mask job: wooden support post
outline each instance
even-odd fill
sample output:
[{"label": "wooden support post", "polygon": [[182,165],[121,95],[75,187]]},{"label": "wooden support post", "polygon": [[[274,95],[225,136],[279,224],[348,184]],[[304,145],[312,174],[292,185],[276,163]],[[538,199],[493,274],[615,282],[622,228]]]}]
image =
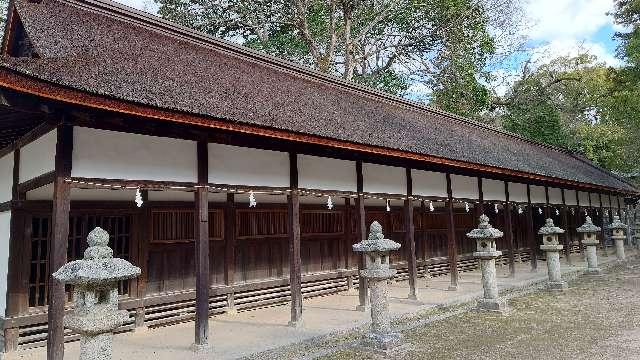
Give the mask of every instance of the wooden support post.
[{"label": "wooden support post", "polygon": [[412,195],[412,181],[411,170],[410,168],[406,168],[407,197],[404,204],[404,210],[405,214],[404,218],[405,222],[404,226],[405,230],[405,239],[406,249],[405,249],[408,262],[409,284],[409,291],[408,298],[412,300],[417,300],[417,292],[416,288],[417,280],[417,272],[415,238],[414,213]]},{"label": "wooden support post", "polygon": [[475,210],[475,214],[476,218],[474,220],[474,227],[478,222],[479,224],[479,220],[480,216],[484,214],[484,207],[483,186],[483,179],[480,177],[477,178],[478,184],[478,203]]},{"label": "wooden support post", "polygon": [[566,261],[568,265],[572,265],[571,256],[570,257],[571,247],[571,240],[570,242],[571,230],[568,226],[569,224],[568,222],[567,209],[564,189],[561,189],[562,203],[561,216],[562,214],[562,228],[565,229],[564,240],[564,244]]},{"label": "wooden support post", "polygon": [[448,252],[450,271],[451,282],[449,286],[448,290],[455,291],[458,289],[458,279],[457,258],[458,258],[456,242],[455,225],[453,203],[452,187],[451,180],[451,176],[448,172],[446,175],[447,193],[447,228]]},{"label": "wooden support post", "polygon": [[[235,280],[235,269],[236,261],[235,257],[236,241],[235,197],[233,193],[227,193],[226,205],[224,211],[224,225],[225,247],[225,270],[224,274],[225,278],[225,284],[230,287],[233,287]],[[234,292],[232,291],[227,294],[227,313],[236,313]]]},{"label": "wooden support post", "polygon": [[423,260],[424,258],[424,274],[425,278],[429,279],[430,277],[428,266],[426,260],[429,258],[427,238],[427,234],[426,205],[424,200],[421,201],[419,217],[420,216],[421,220],[421,228],[422,234],[421,238],[422,246],[422,250],[424,255]]},{"label": "wooden support post", "polygon": [[506,181],[504,182],[505,190],[505,195],[504,216],[505,226],[504,233],[508,248],[509,252],[509,269],[511,277],[515,277],[515,252],[513,236],[512,225],[511,207],[508,182]]},{"label": "wooden support post", "polygon": [[194,194],[195,206],[194,226],[195,246],[196,280],[196,304],[195,327],[195,342],[194,346],[197,351],[202,350],[209,346],[208,338],[209,332],[209,290],[210,286],[209,273],[209,259],[208,194],[208,151],[206,142],[198,142],[197,147],[198,181],[198,185]]},{"label": "wooden support post", "polygon": [[[351,203],[350,198],[346,197],[344,200],[345,205],[344,216],[344,245],[343,249],[344,255],[344,269],[349,270],[351,269],[352,234],[351,219],[352,214]],[[353,279],[351,275],[347,275],[347,289],[349,290],[353,289]]]},{"label": "wooden support post", "polygon": [[49,243],[49,269],[48,318],[47,349],[47,360],[64,360],[64,327],[63,323],[64,309],[66,297],[64,285],[51,275],[66,263],[68,241],[70,200],[70,184],[65,180],[71,176],[73,145],[73,126],[63,123],[57,127],[57,137],[55,161],[55,171],[52,220],[52,237]]},{"label": "wooden support post", "polygon": [[289,326],[294,327],[300,327],[302,324],[302,304],[301,281],[301,264],[300,243],[301,239],[300,232],[300,203],[298,191],[298,175],[297,154],[290,152],[290,184],[291,192],[288,196],[289,238],[290,281],[291,301],[291,318],[289,322]]},{"label": "wooden support post", "polygon": [[529,184],[527,184],[527,209],[526,213],[527,221],[527,232],[528,242],[530,249],[530,253],[531,271],[536,273],[537,269],[537,243],[535,233],[533,218],[533,209],[531,201],[531,188]]},{"label": "wooden support post", "polygon": [[545,218],[545,220],[551,217],[549,193],[548,187],[546,185],[545,187],[545,198],[546,198],[544,214]]},{"label": "wooden support post", "polygon": [[[357,230],[358,241],[362,241],[367,237],[365,208],[363,190],[363,177],[362,162],[357,160],[356,165],[356,170],[357,190],[358,196],[356,200],[357,214],[358,225]],[[358,288],[359,292],[359,305],[355,308],[360,311],[367,311],[370,306],[370,301],[368,291],[368,280],[362,276],[358,276],[359,282]],[[360,271],[364,269],[364,260],[365,262],[364,254],[359,254],[358,259],[358,270]]]},{"label": "wooden support post", "polygon": [[[143,299],[146,295],[146,289],[148,278],[148,265],[149,245],[151,234],[151,205],[149,201],[148,190],[141,190],[141,196],[144,206],[140,208],[136,223],[138,228],[135,233],[136,239],[136,254],[131,258],[136,260],[141,270],[141,274],[136,280],[136,295],[138,299]],[[136,330],[141,330],[145,328],[145,309],[142,300],[140,307],[135,309],[135,323]]]}]

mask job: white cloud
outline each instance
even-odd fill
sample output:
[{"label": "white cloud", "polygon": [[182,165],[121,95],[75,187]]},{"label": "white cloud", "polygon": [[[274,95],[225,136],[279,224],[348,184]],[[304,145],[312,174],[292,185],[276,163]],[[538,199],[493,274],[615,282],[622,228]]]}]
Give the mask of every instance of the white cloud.
[{"label": "white cloud", "polygon": [[531,39],[541,41],[549,41],[561,38],[576,38],[581,39],[590,37],[602,27],[606,25],[612,24],[612,19],[607,13],[613,9],[613,0],[529,0],[526,11],[534,25],[529,34]]},{"label": "white cloud", "polygon": [[616,67],[622,65],[621,61],[612,54],[601,44],[588,41],[580,41],[573,39],[557,39],[550,42],[535,49],[532,58],[532,62],[536,64],[548,63],[553,59],[564,56],[575,56],[586,53],[596,56],[598,60],[610,66]]},{"label": "white cloud", "polygon": [[154,14],[156,14],[158,10],[158,5],[152,0],[114,0],[119,3],[136,9]]}]

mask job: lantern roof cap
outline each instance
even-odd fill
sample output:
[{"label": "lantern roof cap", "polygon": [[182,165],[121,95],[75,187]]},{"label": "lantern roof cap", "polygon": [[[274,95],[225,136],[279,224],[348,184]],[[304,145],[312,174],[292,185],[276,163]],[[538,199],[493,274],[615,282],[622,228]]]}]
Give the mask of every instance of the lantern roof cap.
[{"label": "lantern roof cap", "polygon": [[382,230],[382,226],[375,220],[370,227],[370,232],[368,238],[358,243],[353,245],[353,250],[357,252],[386,252],[394,250],[398,250],[402,245],[389,239],[385,239]]},{"label": "lantern roof cap", "polygon": [[554,225],[553,219],[551,218],[547,218],[546,221],[545,225],[539,229],[538,234],[545,235],[561,234],[565,232],[566,231]]},{"label": "lantern roof cap", "polygon": [[614,229],[626,229],[627,227],[627,225],[620,221],[620,217],[617,215],[616,214],[613,218],[613,222],[609,225],[609,228]]},{"label": "lantern roof cap", "polygon": [[590,216],[586,216],[585,223],[576,229],[577,232],[582,233],[593,233],[598,232],[602,229],[601,228],[593,224],[592,220]]},{"label": "lantern roof cap", "polygon": [[482,214],[479,219],[480,221],[478,228],[474,229],[465,235],[468,237],[474,239],[492,239],[499,238],[503,236],[503,232],[497,229],[493,228],[491,224],[489,224],[489,218],[484,214]]}]

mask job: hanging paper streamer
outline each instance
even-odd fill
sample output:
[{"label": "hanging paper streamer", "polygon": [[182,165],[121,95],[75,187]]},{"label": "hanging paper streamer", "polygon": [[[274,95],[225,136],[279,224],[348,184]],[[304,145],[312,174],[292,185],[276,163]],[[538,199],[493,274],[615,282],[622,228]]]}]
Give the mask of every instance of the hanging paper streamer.
[{"label": "hanging paper streamer", "polygon": [[250,191],[249,194],[249,207],[256,207],[257,203],[255,196],[253,191]]},{"label": "hanging paper streamer", "polygon": [[523,210],[521,206],[519,204],[518,209],[518,214],[523,214]]},{"label": "hanging paper streamer", "polygon": [[[595,211],[596,215],[599,215],[599,212],[597,208]],[[573,209],[572,212],[573,214]]]},{"label": "hanging paper streamer", "polygon": [[465,209],[467,213],[471,210],[470,209],[468,202],[465,202]]},{"label": "hanging paper streamer", "polygon": [[327,203],[327,208],[330,210],[334,207],[331,196],[328,196]]},{"label": "hanging paper streamer", "polygon": [[390,200],[387,199],[386,202],[386,211],[389,212],[391,211],[390,206]]},{"label": "hanging paper streamer", "polygon": [[143,205],[143,201],[141,193],[140,188],[138,188],[136,189],[135,198],[135,202],[138,208],[139,206],[139,208]]},{"label": "hanging paper streamer", "polygon": [[538,211],[541,216],[543,213],[542,209],[539,207],[538,206]]},{"label": "hanging paper streamer", "polygon": [[429,201],[429,209],[432,213],[434,211],[434,207],[432,201]]},{"label": "hanging paper streamer", "polygon": [[498,206],[498,204],[494,204],[494,208],[496,215],[499,211]]},{"label": "hanging paper streamer", "polygon": [[555,212],[556,216],[560,215],[559,211],[556,207],[555,209]]},{"label": "hanging paper streamer", "polygon": [[588,216],[588,212],[585,208],[584,213],[585,214],[583,215]]},{"label": "hanging paper streamer", "polygon": [[574,208],[571,208],[571,214],[574,215],[575,215],[575,211]]}]

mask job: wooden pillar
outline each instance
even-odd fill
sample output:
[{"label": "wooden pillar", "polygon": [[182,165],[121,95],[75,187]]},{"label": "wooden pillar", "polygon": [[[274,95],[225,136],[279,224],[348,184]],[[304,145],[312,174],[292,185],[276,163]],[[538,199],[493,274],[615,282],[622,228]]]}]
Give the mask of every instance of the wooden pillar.
[{"label": "wooden pillar", "polygon": [[548,188],[549,187],[545,186],[545,200],[546,198],[545,208],[544,212],[545,220],[551,217],[549,194]]},{"label": "wooden pillar", "polygon": [[291,318],[289,322],[289,326],[298,327],[302,325],[302,304],[301,281],[301,266],[300,243],[301,239],[300,232],[300,201],[298,191],[298,174],[297,153],[289,153],[290,163],[290,187],[291,191],[288,197],[289,252],[290,270],[291,311]]},{"label": "wooden pillar", "polygon": [[504,232],[509,252],[509,268],[511,277],[515,277],[515,252],[513,236],[512,225],[511,207],[508,182],[506,181],[504,182],[505,190],[505,198],[504,213],[505,227]]},{"label": "wooden pillar", "polygon": [[[231,288],[233,288],[235,280],[235,272],[236,260],[235,256],[236,242],[236,232],[235,201],[235,197],[233,193],[227,193],[226,204],[224,211],[224,225],[225,247],[225,284]],[[236,313],[234,292],[232,289],[227,295],[227,313]]]},{"label": "wooden pillar", "polygon": [[476,219],[474,219],[474,225],[480,222],[479,221],[480,216],[484,214],[484,208],[483,187],[483,179],[480,177],[477,178],[478,184],[478,203],[475,210]]},{"label": "wooden pillar", "polygon": [[426,205],[424,200],[421,200],[420,209],[419,215],[421,219],[421,233],[422,251],[424,255],[424,263],[425,277],[429,277],[429,273],[428,266],[426,261],[429,257],[428,251],[427,234]]},{"label": "wooden pillar", "polygon": [[458,256],[457,252],[455,228],[453,201],[451,178],[451,176],[448,172],[446,175],[447,193],[447,216],[448,252],[450,271],[451,282],[449,288],[450,291],[454,291],[458,289],[458,277],[457,260]]},{"label": "wooden pillar", "polygon": [[533,215],[533,209],[531,201],[531,188],[529,184],[527,184],[527,209],[526,213],[527,221],[527,232],[528,242],[530,249],[530,253],[531,271],[533,272],[537,271],[537,252],[536,229],[534,228]]},{"label": "wooden pillar", "polygon": [[55,171],[52,220],[52,236],[49,245],[49,258],[48,315],[47,360],[63,360],[64,354],[64,327],[63,323],[64,309],[66,297],[64,284],[55,279],[52,274],[65,264],[67,259],[70,201],[70,184],[64,180],[71,176],[73,145],[73,126],[63,123],[57,127],[57,138],[55,160]]},{"label": "wooden pillar", "polygon": [[[352,214],[351,203],[350,198],[346,197],[344,200],[345,201],[344,220],[344,232],[345,236],[344,243],[344,268],[347,270],[351,270],[352,265],[351,264],[352,240],[352,235],[351,218]],[[351,275],[347,275],[347,287],[350,291],[353,287],[353,279]]]},{"label": "wooden pillar", "polygon": [[[358,225],[358,241],[362,241],[367,237],[366,222],[366,217],[363,190],[363,177],[362,164],[361,160],[356,162],[357,188],[358,196],[356,200]],[[368,282],[366,278],[359,276],[359,305],[357,306],[357,310],[362,311],[366,311],[370,305],[370,301],[368,291]],[[364,254],[359,254],[358,259],[358,271],[363,270],[365,261]]]},{"label": "wooden pillar", "polygon": [[410,290],[408,296],[409,299],[413,300],[417,300],[417,292],[416,288],[417,280],[417,271],[416,258],[414,230],[415,230],[414,221],[414,213],[412,195],[412,181],[411,170],[410,168],[406,168],[407,197],[404,204],[404,208],[405,214],[404,218],[405,222],[405,240],[408,263],[409,285]]},{"label": "wooden pillar", "polygon": [[209,290],[210,286],[209,273],[209,245],[208,222],[208,156],[207,143],[202,141],[197,143],[198,185],[194,194],[195,212],[194,220],[195,254],[196,276],[196,303],[195,326],[195,348],[203,348],[208,346],[208,341],[209,327],[208,323],[209,311]]},{"label": "wooden pillar", "polygon": [[565,229],[564,238],[564,246],[566,261],[568,265],[572,265],[571,256],[570,257],[571,245],[570,239],[571,233],[571,229],[569,229],[568,224],[567,209],[564,189],[561,189],[562,203],[561,213],[562,223],[562,228]]},{"label": "wooden pillar", "polygon": [[[148,190],[141,190],[141,196],[144,206],[139,209],[138,220],[138,228],[136,232],[137,240],[137,257],[133,257],[137,262],[141,270],[141,275],[136,279],[137,283],[137,299],[143,299],[146,295],[146,289],[149,269],[148,264],[149,244],[152,231],[151,228],[151,205],[149,202]],[[145,310],[143,301],[140,301],[140,306],[135,309],[135,327],[141,329],[145,327]]]}]

